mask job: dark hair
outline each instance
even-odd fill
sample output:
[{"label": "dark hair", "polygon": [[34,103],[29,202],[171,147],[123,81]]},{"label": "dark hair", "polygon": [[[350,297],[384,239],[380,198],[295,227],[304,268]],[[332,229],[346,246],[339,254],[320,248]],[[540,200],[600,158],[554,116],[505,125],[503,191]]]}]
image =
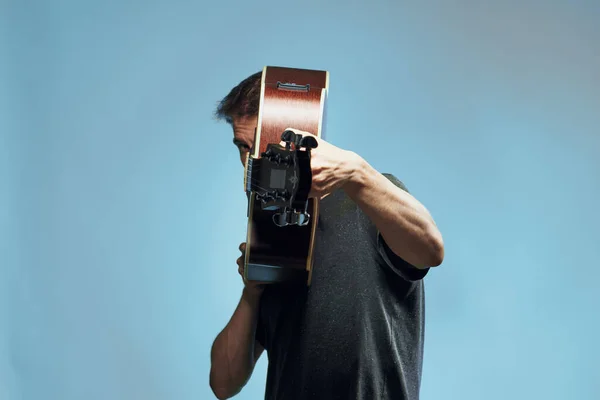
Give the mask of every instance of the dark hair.
[{"label": "dark hair", "polygon": [[224,120],[230,124],[233,122],[233,118],[240,117],[252,117],[258,115],[262,74],[262,70],[251,75],[242,81],[236,86],[219,102],[214,114],[218,120]]}]

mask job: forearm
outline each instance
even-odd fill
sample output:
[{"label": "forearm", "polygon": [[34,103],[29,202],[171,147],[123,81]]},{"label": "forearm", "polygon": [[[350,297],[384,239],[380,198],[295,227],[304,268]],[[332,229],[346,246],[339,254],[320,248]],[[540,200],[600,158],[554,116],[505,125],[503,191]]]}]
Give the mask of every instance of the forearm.
[{"label": "forearm", "polygon": [[412,265],[418,268],[432,267],[441,264],[444,254],[442,237],[428,210],[410,194],[395,185],[356,154],[354,171],[351,178],[344,186],[346,193],[353,199],[379,230],[386,243],[393,252]]},{"label": "forearm", "polygon": [[238,394],[250,377],[256,361],[263,349],[255,349],[255,337],[260,297],[256,295],[251,295],[244,289],[241,299],[229,322],[213,343],[211,354],[210,384],[213,391],[218,398],[228,398]]}]

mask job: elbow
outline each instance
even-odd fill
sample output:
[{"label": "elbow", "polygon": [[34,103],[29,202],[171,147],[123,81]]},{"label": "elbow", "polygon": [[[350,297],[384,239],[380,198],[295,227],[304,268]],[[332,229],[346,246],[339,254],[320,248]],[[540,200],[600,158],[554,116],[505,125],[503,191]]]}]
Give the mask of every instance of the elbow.
[{"label": "elbow", "polygon": [[415,261],[411,264],[418,269],[425,269],[439,266],[443,263],[445,254],[443,240],[440,233],[434,228],[430,233],[426,234],[421,242],[421,247],[419,252],[420,256],[415,256]]},{"label": "elbow", "polygon": [[217,399],[221,400],[225,400],[230,398],[236,395],[240,391],[233,391],[226,385],[221,382],[218,382],[214,375],[211,369],[210,381],[209,385],[213,393]]},{"label": "elbow", "polygon": [[230,398],[234,396],[236,394],[231,393],[225,388],[213,385],[212,381],[210,385],[210,386],[213,393],[217,399],[221,400],[225,400]]},{"label": "elbow", "polygon": [[443,263],[445,254],[444,244],[443,239],[439,231],[436,228],[432,234],[430,234],[429,245],[429,259],[427,263],[429,267],[435,267],[439,266]]},{"label": "elbow", "polygon": [[232,397],[227,395],[214,390],[213,391],[213,392],[215,396],[218,400],[226,400],[230,398]]},{"label": "elbow", "polygon": [[225,400],[231,398],[223,394],[218,391],[215,391],[213,387],[213,393],[218,400]]},{"label": "elbow", "polygon": [[225,392],[223,388],[215,384],[211,376],[210,383],[210,387],[213,393],[217,399],[221,400],[225,400],[229,398]]}]

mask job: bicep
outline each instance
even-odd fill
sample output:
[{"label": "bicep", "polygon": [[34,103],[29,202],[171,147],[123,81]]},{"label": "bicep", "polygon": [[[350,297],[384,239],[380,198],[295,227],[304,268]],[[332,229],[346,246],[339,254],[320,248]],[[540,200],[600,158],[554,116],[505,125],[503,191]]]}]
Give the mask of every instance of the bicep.
[{"label": "bicep", "polygon": [[[408,281],[417,281],[423,279],[430,268],[419,269],[406,261],[397,255],[390,249],[382,235],[377,228],[373,224],[372,228],[374,233],[374,241],[378,252],[385,265],[393,270],[398,275]],[[392,174],[388,173],[383,173],[384,176],[397,187],[408,193],[410,193],[405,184]]]}]

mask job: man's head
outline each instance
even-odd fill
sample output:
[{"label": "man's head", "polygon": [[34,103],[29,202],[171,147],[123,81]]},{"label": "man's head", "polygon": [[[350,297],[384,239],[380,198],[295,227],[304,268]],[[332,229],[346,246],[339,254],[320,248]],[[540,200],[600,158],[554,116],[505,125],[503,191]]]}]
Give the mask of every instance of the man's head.
[{"label": "man's head", "polygon": [[262,71],[253,74],[242,81],[230,91],[228,95],[221,100],[215,112],[215,116],[220,120],[224,120],[232,126],[234,133],[234,142],[240,153],[241,163],[245,162],[246,153],[249,151],[253,144],[254,138],[254,131],[257,125],[261,85]]}]

